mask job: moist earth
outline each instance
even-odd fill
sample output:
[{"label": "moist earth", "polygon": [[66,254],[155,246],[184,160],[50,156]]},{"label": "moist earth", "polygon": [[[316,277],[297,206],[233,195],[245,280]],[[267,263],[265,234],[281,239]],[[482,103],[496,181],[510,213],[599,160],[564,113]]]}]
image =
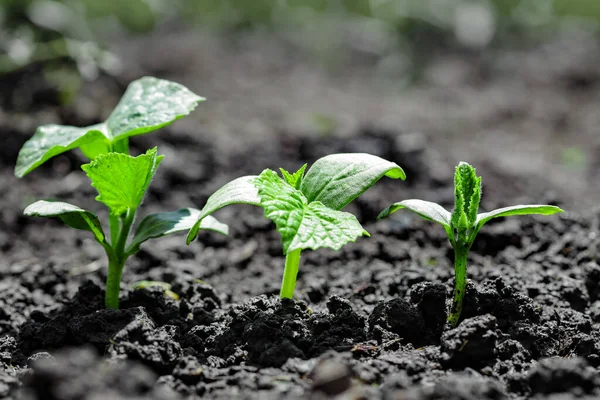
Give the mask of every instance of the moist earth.
[{"label": "moist earth", "polygon": [[[448,161],[425,134],[378,128],[376,122],[343,136],[281,133],[267,140],[229,147],[227,151],[193,131],[175,127],[132,140],[133,153],[156,145],[165,157],[145,201],[142,213],[202,205],[214,190],[235,177],[277,167],[293,170],[326,154],[345,152],[370,152],[400,164],[409,176],[406,182],[384,179],[348,207],[372,235],[335,252],[330,250],[304,251],[294,301],[277,298],[284,263],[278,233],[257,207],[233,206],[222,210],[217,217],[231,226],[229,238],[202,232],[197,241],[186,247],[183,236],[166,237],[146,245],[128,264],[123,277],[120,311],[103,309],[105,262],[102,251],[85,233],[72,231],[56,222],[22,217],[21,208],[36,197],[56,197],[96,211],[93,191],[78,168],[83,160],[76,154],[63,155],[17,183],[11,176],[17,151],[51,107],[29,120],[15,114],[2,116],[3,129],[10,134],[0,160],[2,203],[0,226],[0,397],[19,399],[90,399],[281,398],[456,399],[597,399],[600,395],[600,321],[599,212],[594,209],[548,217],[522,217],[491,222],[482,229],[468,258],[468,284],[461,321],[455,329],[446,324],[446,313],[451,301],[453,282],[452,251],[442,228],[400,211],[387,220],[375,221],[379,211],[394,201],[416,197],[439,203],[450,209],[453,201],[452,177],[454,161]],[[482,169],[484,192],[482,204],[486,211],[515,201],[564,205],[559,189],[540,185],[520,194],[510,181],[499,190],[490,186],[503,184],[507,172],[491,164]],[[65,124],[94,123],[103,116],[73,111],[53,116]],[[141,280],[168,282],[177,299],[160,287],[133,290],[130,285]],[[107,77],[101,86],[115,99],[123,88]]]}]

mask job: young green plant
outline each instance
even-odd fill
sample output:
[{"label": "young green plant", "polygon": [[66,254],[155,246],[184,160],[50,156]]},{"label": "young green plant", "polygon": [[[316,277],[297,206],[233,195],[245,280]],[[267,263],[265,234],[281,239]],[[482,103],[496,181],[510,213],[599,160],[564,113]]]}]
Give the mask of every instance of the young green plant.
[{"label": "young green plant", "polygon": [[353,214],[341,211],[347,205],[385,176],[395,179],[405,179],[404,171],[396,164],[370,154],[355,153],[330,155],[317,160],[305,175],[306,164],[293,174],[281,169],[282,178],[274,170],[266,169],[258,176],[246,176],[238,178],[226,184],[209,197],[187,239],[188,244],[195,239],[205,218],[221,208],[233,204],[249,204],[263,207],[265,217],[272,220],[281,236],[283,251],[286,258],[280,293],[280,298],[293,298],[301,254],[304,249],[316,249],[324,247],[338,250],[348,242],[353,242],[362,235],[369,236]]},{"label": "young green plant", "polygon": [[564,211],[557,207],[546,205],[519,205],[507,207],[484,213],[478,213],[481,196],[481,177],[477,177],[475,168],[462,161],[456,168],[454,180],[455,206],[452,214],[436,203],[414,199],[406,200],[393,204],[381,212],[377,219],[384,218],[401,209],[407,209],[427,220],[440,223],[444,228],[454,250],[455,264],[455,287],[453,301],[448,320],[453,326],[457,325],[461,315],[466,286],[466,269],[468,253],[479,231],[485,223],[494,218],[518,215],[550,215]]},{"label": "young green plant", "polygon": [[[92,162],[81,166],[98,192],[97,200],[109,208],[109,238],[105,233],[98,217],[93,213],[68,203],[52,201],[38,201],[25,208],[24,215],[58,218],[70,227],[91,232],[96,241],[104,248],[108,261],[105,304],[107,308],[118,308],[121,277],[126,260],[139,251],[141,244],[147,240],[190,229],[197,221],[200,211],[190,208],[147,215],[136,227],[133,237],[129,240],[138,209],[163,157],[158,155],[156,147],[137,157],[129,156],[128,138],[158,129],[190,113],[203,99],[179,84],[150,77],[146,77],[132,83],[115,109],[105,122],[85,128],[57,125],[47,125],[39,127],[33,137],[25,143],[19,154],[15,171],[16,177],[22,177],[53,157],[66,151],[79,148]],[[203,221],[200,228],[227,234],[228,228],[212,217]]]}]

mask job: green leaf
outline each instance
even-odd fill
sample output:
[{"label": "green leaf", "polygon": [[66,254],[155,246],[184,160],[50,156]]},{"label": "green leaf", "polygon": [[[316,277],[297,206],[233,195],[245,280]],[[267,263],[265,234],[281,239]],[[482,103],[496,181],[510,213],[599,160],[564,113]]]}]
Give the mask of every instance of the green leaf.
[{"label": "green leaf", "polygon": [[102,244],[106,243],[104,232],[98,217],[94,214],[88,211],[71,204],[63,202],[54,202],[41,200],[29,205],[24,211],[24,215],[42,217],[55,217],[60,219],[67,225],[76,229],[88,231],[93,233],[96,240]]},{"label": "green leaf", "polygon": [[117,106],[106,121],[111,138],[115,141],[128,137],[145,133],[156,130],[169,124],[193,111],[199,102],[206,100],[195,94],[180,84],[152,77],[144,77],[131,83]]},{"label": "green leaf", "polygon": [[308,205],[301,223],[294,237],[287,249],[284,249],[285,254],[298,249],[316,249],[326,247],[334,250],[338,250],[344,245],[349,242],[355,242],[358,237],[363,236],[370,236],[368,232],[364,229],[354,215],[346,212],[334,210],[317,201]]},{"label": "green leaf", "polygon": [[241,204],[260,205],[260,199],[257,189],[252,182],[258,176],[243,176],[232,181],[226,184],[210,196],[202,210],[196,222],[187,235],[186,242],[189,245],[192,241],[196,239],[198,232],[201,227],[201,221],[209,215],[226,206],[233,204]]},{"label": "green leaf", "polygon": [[485,224],[485,223],[494,218],[521,215],[551,215],[563,212],[559,207],[546,205],[516,205],[495,210],[486,213],[482,213],[477,216],[476,226],[479,228]]},{"label": "green leaf", "polygon": [[481,196],[481,178],[476,176],[476,170],[472,166],[465,162],[460,162],[455,171],[454,183],[455,185],[455,207],[452,213],[452,226],[461,229],[466,229],[475,225],[477,213]]},{"label": "green leaf", "polygon": [[[200,214],[199,210],[191,208],[185,208],[170,212],[164,212],[148,215],[138,224],[131,244],[128,249],[127,253],[132,254],[138,251],[141,244],[147,240],[164,236],[170,234],[189,230],[194,226]],[[226,235],[228,234],[228,226],[220,222],[212,216],[207,216],[201,221],[200,229],[214,231]]]},{"label": "green leaf", "polygon": [[282,168],[280,168],[280,170],[286,182],[292,186],[297,189],[300,189],[301,184],[303,179],[305,170],[308,164],[304,164],[299,170],[292,174],[289,173],[289,172]]},{"label": "green leaf", "polygon": [[159,129],[190,113],[203,98],[196,95],[180,84],[151,77],[145,77],[131,83],[117,106],[107,120],[103,123],[83,128],[59,125],[47,125],[39,127],[33,137],[25,143],[19,154],[14,173],[18,177],[22,177],[53,157],[70,150],[80,148],[86,157],[91,160],[98,156],[112,151],[127,152],[127,138]]},{"label": "green leaf", "polygon": [[135,209],[139,206],[163,156],[156,156],[157,148],[149,149],[145,154],[135,157],[119,153],[109,153],[101,155],[88,164],[83,165],[82,168],[92,182],[92,186],[96,188],[99,194],[95,199],[103,203],[110,208],[111,215],[120,215],[129,210]]},{"label": "green leaf", "polygon": [[106,147],[108,140],[103,132],[104,124],[99,124],[84,128],[79,128],[70,126],[56,125],[47,125],[39,127],[32,138],[27,141],[20,150],[14,172],[16,176],[20,178],[24,176],[51,158],[70,150],[80,147],[86,156],[93,156]]},{"label": "green leaf", "polygon": [[274,221],[277,230],[281,235],[284,255],[298,249],[314,249],[325,247],[337,250],[350,241],[354,241],[360,236],[368,234],[362,227],[354,215],[329,208],[319,201],[308,203],[302,192],[296,189],[278,176],[274,171],[266,169],[253,181],[257,188],[261,201],[260,205],[264,208],[266,217]]},{"label": "green leaf", "polygon": [[427,220],[439,223],[446,228],[451,228],[451,213],[446,210],[438,204],[432,202],[415,199],[410,199],[395,203],[385,209],[379,214],[378,219],[381,219],[401,209],[407,209],[417,214]]},{"label": "green leaf", "polygon": [[301,189],[309,202],[318,201],[335,210],[340,210],[373,185],[381,178],[385,176],[395,179],[405,179],[404,171],[394,163],[373,155],[361,153],[350,153],[346,154],[335,154],[324,157],[316,161],[307,173],[302,182]]},{"label": "green leaf", "polygon": [[296,189],[282,179],[272,170],[266,169],[253,181],[258,190],[258,194],[260,198],[260,204],[264,209],[265,217],[269,218],[275,223],[277,231],[281,234],[284,254],[287,254],[288,248],[293,240],[302,222],[305,210],[308,204],[306,199],[302,192]]}]

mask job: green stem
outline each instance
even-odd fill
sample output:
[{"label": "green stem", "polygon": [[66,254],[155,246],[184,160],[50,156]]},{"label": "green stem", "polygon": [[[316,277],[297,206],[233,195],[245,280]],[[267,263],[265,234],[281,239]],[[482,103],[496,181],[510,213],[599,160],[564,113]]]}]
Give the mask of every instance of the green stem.
[{"label": "green stem", "polygon": [[119,298],[121,277],[123,271],[124,263],[125,262],[121,263],[116,260],[112,260],[109,258],[108,274],[106,283],[105,306],[108,309],[119,309]]},{"label": "green stem", "polygon": [[280,293],[280,297],[292,299],[294,293],[299,265],[301,253],[301,249],[290,251],[286,256],[286,260],[284,273]]},{"label": "green stem", "polygon": [[[123,269],[128,256],[125,250],[126,243],[130,233],[131,227],[135,219],[136,209],[128,210],[125,216],[120,217],[121,221],[120,228],[115,240],[112,242],[113,254],[109,254],[109,265],[106,285],[105,304],[106,308],[115,309],[119,309],[119,301],[120,285]],[[111,229],[114,224],[111,215]],[[112,237],[112,228],[111,235]]]},{"label": "green stem", "polygon": [[452,326],[456,326],[460,318],[463,306],[463,301],[466,288],[466,269],[468,252],[468,248],[457,242],[454,249],[455,263],[455,287],[453,301],[448,320]]},{"label": "green stem", "polygon": [[110,242],[112,246],[114,246],[117,240],[119,234],[120,228],[120,221],[119,217],[112,214],[110,214],[109,217],[109,223],[111,242]]}]

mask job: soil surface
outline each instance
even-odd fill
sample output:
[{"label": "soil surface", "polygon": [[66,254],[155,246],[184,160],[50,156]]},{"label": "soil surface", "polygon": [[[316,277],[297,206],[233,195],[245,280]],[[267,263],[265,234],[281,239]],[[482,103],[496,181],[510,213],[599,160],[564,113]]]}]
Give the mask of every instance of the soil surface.
[{"label": "soil surface", "polygon": [[[127,65],[121,77],[103,77],[85,85],[75,105],[57,106],[56,95],[32,78],[30,106],[16,106],[8,96],[2,100],[0,170],[0,397],[19,399],[170,399],[203,398],[291,399],[336,397],[342,399],[597,399],[600,395],[600,213],[592,206],[600,187],[596,178],[600,165],[598,126],[600,43],[590,40],[561,41],[525,51],[497,50],[479,54],[436,53],[419,83],[407,90],[392,90],[372,77],[372,65],[347,66],[341,75],[306,61],[283,41],[252,37],[235,44],[211,36],[164,35],[142,39],[132,39],[113,45]],[[141,213],[203,205],[209,195],[232,178],[282,166],[290,171],[330,153],[369,152],[400,164],[409,176],[405,182],[384,179],[345,209],[355,213],[371,235],[336,251],[324,250],[303,252],[295,300],[280,301],[277,297],[284,263],[278,234],[259,208],[238,205],[223,209],[216,216],[231,226],[229,238],[206,232],[188,247],[182,234],[143,245],[140,253],[130,259],[123,277],[120,310],[103,310],[103,292],[106,270],[104,254],[89,235],[62,227],[58,222],[22,217],[23,207],[38,198],[57,198],[93,210],[101,209],[79,165],[85,160],[75,152],[58,157],[20,181],[11,174],[18,150],[39,124],[55,122],[78,125],[96,123],[108,114],[129,81],[145,74],[176,80],[210,99],[192,115],[161,131],[131,140],[134,154],[156,145],[165,156]],[[491,222],[481,230],[469,257],[468,285],[461,323],[454,329],[444,323],[453,288],[452,250],[441,227],[400,211],[387,220],[375,221],[378,212],[395,200],[421,198],[453,208],[453,166],[462,159],[471,162],[483,177],[483,210],[520,203],[558,204],[569,211],[555,217],[522,217]],[[576,166],[561,161],[561,149],[578,145],[588,161]],[[130,286],[141,279],[169,282],[178,301],[157,287],[134,290]],[[331,132],[324,132],[313,117],[318,114],[336,122]],[[151,44],[161,58],[140,53]],[[178,61],[159,65],[157,59]]]}]

